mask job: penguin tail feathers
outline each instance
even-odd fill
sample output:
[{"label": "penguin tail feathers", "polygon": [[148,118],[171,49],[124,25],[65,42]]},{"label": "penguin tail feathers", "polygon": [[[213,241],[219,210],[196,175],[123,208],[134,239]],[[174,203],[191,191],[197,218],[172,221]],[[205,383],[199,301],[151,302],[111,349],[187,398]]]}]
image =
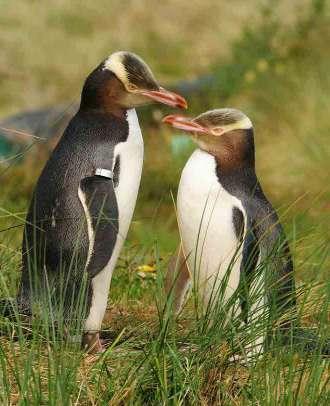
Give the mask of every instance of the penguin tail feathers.
[{"label": "penguin tail feathers", "polygon": [[9,298],[7,299],[0,299],[0,316],[8,318],[14,318],[16,313],[17,315],[18,303],[16,298]]},{"label": "penguin tail feathers", "polygon": [[316,331],[305,329],[300,327],[295,329],[294,329],[293,333],[286,337],[287,343],[291,342],[296,349],[299,353],[308,354],[319,354],[325,358],[330,358],[330,338],[322,338],[318,335]]}]

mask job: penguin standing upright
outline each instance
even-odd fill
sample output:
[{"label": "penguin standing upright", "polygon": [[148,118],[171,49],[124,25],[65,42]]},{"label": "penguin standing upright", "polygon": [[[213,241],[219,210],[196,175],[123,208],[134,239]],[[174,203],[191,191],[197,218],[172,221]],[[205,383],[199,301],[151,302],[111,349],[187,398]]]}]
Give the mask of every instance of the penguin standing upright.
[{"label": "penguin standing upright", "polygon": [[[97,351],[102,349],[99,336],[102,320],[105,312],[112,273],[129,228],[135,205],[140,182],[143,160],[143,141],[137,116],[134,108],[152,101],[162,103],[173,107],[186,108],[186,101],[180,96],[160,87],[146,63],[137,55],[127,52],[116,52],[100,64],[87,78],[82,90],[80,108],[69,124],[43,170],[37,183],[27,217],[23,240],[22,257],[22,274],[18,298],[19,309],[25,313],[31,313],[34,304],[40,302],[43,296],[58,308],[63,308],[64,318],[74,317],[80,301],[86,299],[84,345]],[[85,280],[86,297],[79,297]]]},{"label": "penguin standing upright", "polygon": [[[226,303],[243,282],[247,289],[243,289],[244,294],[237,309],[247,323],[252,315],[255,320],[270,305],[270,312],[280,317],[288,307],[295,308],[293,266],[287,241],[275,210],[264,194],[255,172],[255,155],[253,126],[249,118],[243,113],[235,109],[218,109],[204,113],[193,119],[174,115],[165,117],[163,121],[190,134],[199,147],[191,156],[183,169],[179,186],[177,200],[177,213],[181,239],[181,245],[177,257],[173,260],[168,272],[167,280],[168,290],[173,289],[174,301],[177,311],[181,309],[191,278],[195,280],[205,308],[216,299],[212,296],[218,291],[222,281],[226,280],[226,286],[223,298]],[[255,303],[249,297],[257,286],[261,293]],[[261,347],[265,337],[259,337],[256,349]],[[177,263],[178,275],[174,275]]]}]

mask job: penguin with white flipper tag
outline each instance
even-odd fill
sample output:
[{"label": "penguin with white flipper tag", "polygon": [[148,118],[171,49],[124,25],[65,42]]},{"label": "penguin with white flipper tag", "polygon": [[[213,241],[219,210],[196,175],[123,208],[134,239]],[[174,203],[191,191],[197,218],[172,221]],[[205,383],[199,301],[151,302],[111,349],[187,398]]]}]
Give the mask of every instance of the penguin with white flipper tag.
[{"label": "penguin with white flipper tag", "polygon": [[[77,313],[78,301],[82,300],[85,318],[84,324],[83,345],[90,351],[102,351],[99,333],[106,308],[111,276],[127,234],[133,213],[139,188],[143,162],[143,140],[135,108],[151,102],[161,103],[176,108],[188,108],[184,98],[161,87],[148,66],[142,59],[133,53],[121,51],[112,54],[90,73],[83,86],[79,110],[70,122],[42,172],[35,188],[25,225],[22,252],[22,276],[17,300],[19,312],[32,315],[34,305],[40,303],[43,295],[54,305],[62,301],[64,319],[70,319]],[[84,284],[86,291],[82,298],[78,298]]]}]

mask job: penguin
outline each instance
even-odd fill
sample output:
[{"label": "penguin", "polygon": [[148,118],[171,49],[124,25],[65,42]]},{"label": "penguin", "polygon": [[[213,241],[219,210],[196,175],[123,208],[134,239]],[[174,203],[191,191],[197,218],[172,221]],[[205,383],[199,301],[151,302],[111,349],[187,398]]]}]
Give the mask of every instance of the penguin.
[{"label": "penguin", "polygon": [[112,54],[98,65],[86,78],[81,95],[80,107],[68,125],[38,179],[26,219],[22,248],[22,273],[17,302],[21,313],[32,314],[34,306],[50,302],[56,311],[62,312],[63,320],[69,320],[77,316],[79,308],[82,312],[84,321],[82,343],[85,348],[92,352],[103,351],[100,336],[101,324],[105,313],[112,274],[129,228],[138,194],[143,162],[143,140],[135,108],[150,102],[160,103],[176,108],[188,108],[184,98],[161,87],[148,66],[140,57],[130,52],[120,51]]},{"label": "penguin", "polygon": [[[214,295],[218,294],[222,282],[226,284],[221,301],[228,302],[238,288],[240,300],[233,313],[239,316],[243,323],[250,323],[252,319],[263,317],[267,307],[271,316],[277,320],[295,308],[296,302],[292,260],[287,240],[275,209],[265,195],[256,174],[255,165],[255,156],[254,133],[252,122],[243,112],[229,107],[208,111],[192,119],[176,115],[168,115],[162,120],[173,127],[184,131],[190,135],[198,147],[189,158],[182,172],[177,195],[177,215],[181,241],[177,254],[171,260],[166,278],[167,291],[172,293],[176,313],[180,313],[192,280],[196,286],[204,311],[216,302]],[[267,341],[264,334],[252,344],[253,354],[261,352]],[[287,331],[291,325],[290,320],[282,320],[280,326],[281,331]]]}]

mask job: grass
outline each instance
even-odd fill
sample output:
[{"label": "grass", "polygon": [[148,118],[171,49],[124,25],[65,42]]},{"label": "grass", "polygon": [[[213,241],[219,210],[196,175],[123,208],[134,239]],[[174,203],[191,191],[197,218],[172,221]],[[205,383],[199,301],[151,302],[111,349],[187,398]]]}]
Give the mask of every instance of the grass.
[{"label": "grass", "polygon": [[[103,355],[94,356],[83,353],[77,344],[60,340],[58,334],[52,332],[52,321],[45,305],[42,319],[34,319],[28,327],[29,337],[22,329],[22,322],[13,323],[3,320],[1,324],[2,330],[14,331],[17,335],[10,339],[3,337],[1,341],[2,403],[43,404],[148,404],[290,404],[327,404],[327,386],[329,378],[326,361],[322,359],[317,350],[306,356],[299,356],[291,345],[283,347],[274,342],[272,349],[276,353],[268,352],[255,363],[246,365],[236,362],[230,362],[229,358],[240,350],[242,343],[255,339],[264,328],[264,323],[259,320],[250,324],[249,331],[234,318],[227,322],[224,316],[228,314],[230,304],[224,306],[221,297],[222,285],[217,296],[219,303],[208,314],[202,315],[195,312],[191,302],[178,320],[174,322],[170,304],[161,294],[162,276],[161,271],[153,283],[133,277],[129,266],[125,266],[121,280],[131,279],[131,284],[126,291],[127,297],[122,297],[123,287],[118,279],[114,281],[112,298],[115,302],[109,310],[105,323],[109,327],[104,331],[111,340],[111,344]],[[301,314],[305,317],[313,303],[313,318],[320,317],[316,323],[320,339],[327,336],[324,322],[328,308],[329,292],[318,290],[317,296],[311,297],[305,286],[305,294],[301,301]],[[139,303],[136,289],[142,283],[149,294]],[[158,271],[164,268],[159,264]]]},{"label": "grass", "polygon": [[[76,2],[28,3],[0,1],[0,42],[6,51],[2,54],[0,112],[4,114],[23,108],[76,99],[83,79],[89,70],[112,49],[124,47],[142,53],[163,81],[171,81],[210,72],[219,80],[216,88],[190,100],[193,115],[213,106],[235,106],[247,112],[255,124],[258,174],[265,191],[279,211],[288,237],[295,264],[295,276],[300,293],[298,318],[303,326],[315,328],[322,339],[329,336],[327,320],[329,309],[330,224],[328,166],[330,156],[328,111],[330,89],[328,44],[330,40],[329,5],[321,1],[291,2],[272,2],[259,14],[259,1],[237,2],[237,7],[213,0],[202,10],[200,2],[172,1],[143,9],[148,2],[130,3],[129,12],[122,2],[98,2],[75,11]],[[176,323],[164,307],[165,300],[160,293],[167,262],[178,243],[175,214],[171,194],[175,193],[181,170],[192,149],[189,143],[177,145],[173,134],[153,122],[145,122],[144,127],[146,146],[145,168],[137,208],[128,239],[114,275],[103,329],[111,344],[105,354],[97,356],[83,354],[77,344],[64,342],[48,330],[52,324],[45,311],[44,324],[34,320],[29,336],[22,330],[22,322],[1,320],[1,329],[9,334],[0,337],[0,403],[7,404],[197,404],[327,405],[329,401],[329,380],[328,365],[316,351],[307,357],[297,354],[291,346],[267,353],[252,365],[229,362],[230,355],[238,349],[232,335],[248,340],[250,332],[220,323],[218,330],[208,326],[208,316],[197,317],[192,299]],[[0,297],[15,296],[20,275],[20,246],[26,209],[37,177],[47,156],[46,148],[42,146],[28,151],[23,162],[1,173],[0,220],[0,247]],[[143,264],[156,264],[157,272],[140,277],[138,267]],[[136,22],[146,27],[140,37],[136,35]],[[250,334],[258,334],[261,326],[256,325]],[[110,27],[110,16],[117,16]],[[297,3],[306,5],[297,11]],[[133,27],[124,31],[123,26]]]}]

